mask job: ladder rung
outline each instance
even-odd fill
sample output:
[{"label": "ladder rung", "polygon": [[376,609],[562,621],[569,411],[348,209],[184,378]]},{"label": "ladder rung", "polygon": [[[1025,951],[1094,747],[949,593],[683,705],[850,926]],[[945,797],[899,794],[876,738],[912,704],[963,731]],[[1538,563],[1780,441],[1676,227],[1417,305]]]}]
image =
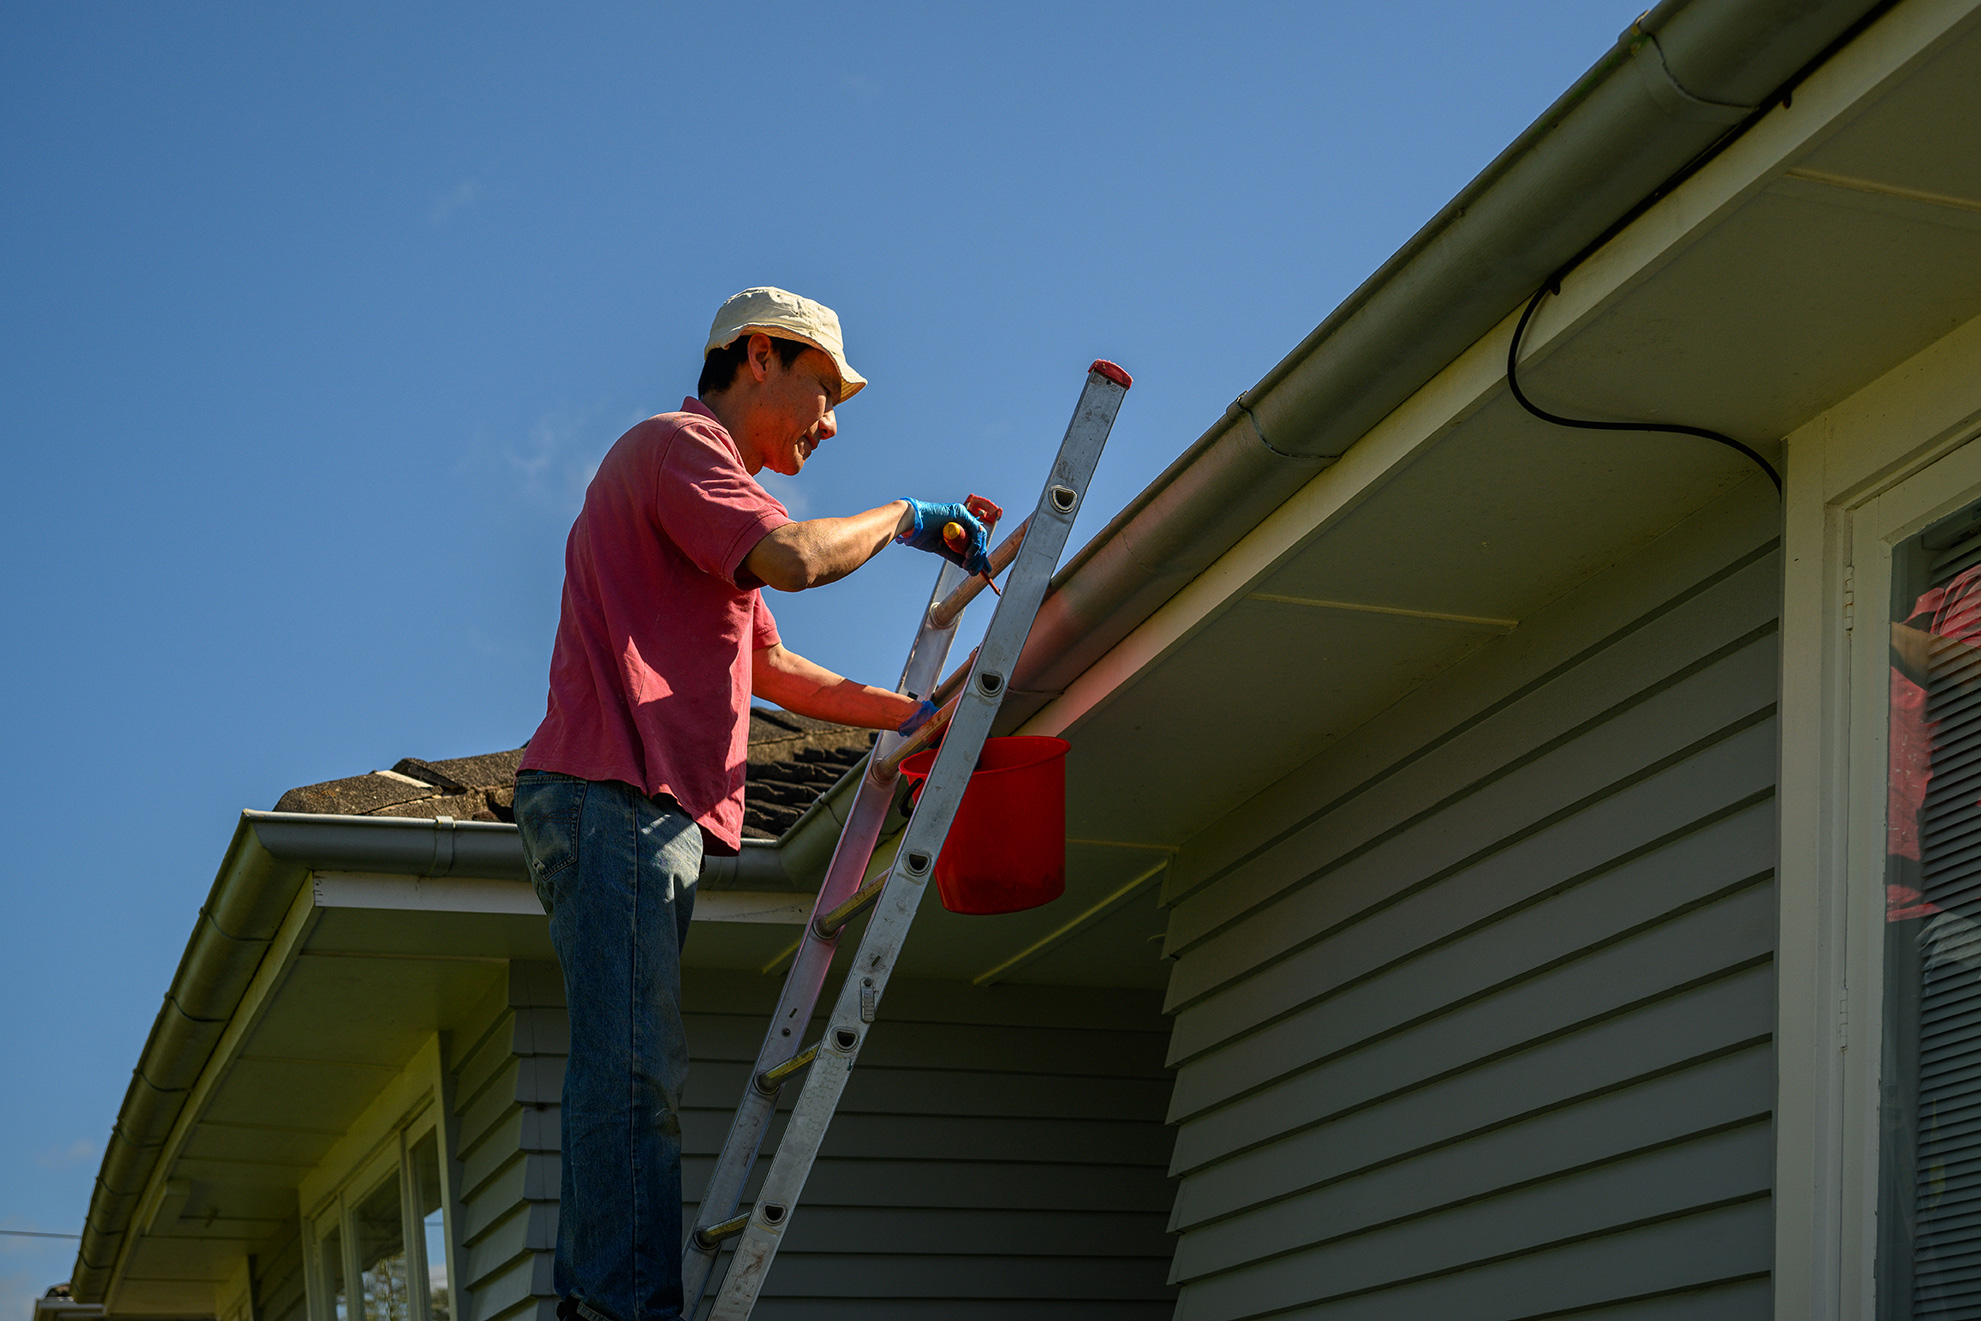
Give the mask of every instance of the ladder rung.
[{"label": "ladder rung", "polygon": [[714,1252],[724,1240],[740,1234],[749,1224],[750,1214],[746,1212],[719,1223],[695,1230],[692,1237],[695,1246],[705,1253]]},{"label": "ladder rung", "polygon": [[876,901],[883,889],[887,873],[883,873],[840,904],[817,919],[814,930],[816,935],[823,940],[833,940],[848,922]]},{"label": "ladder rung", "polygon": [[756,1087],[766,1094],[774,1093],[784,1080],[801,1070],[814,1061],[820,1048],[818,1042],[790,1059],[758,1074],[756,1078]]},{"label": "ladder rung", "polygon": [[[928,622],[934,629],[946,629],[953,625],[968,604],[989,583],[984,575],[973,575],[964,579],[948,596],[929,611]],[[993,579],[1005,571],[1018,554],[1031,520],[1028,515],[989,555],[990,564],[989,577]]]}]

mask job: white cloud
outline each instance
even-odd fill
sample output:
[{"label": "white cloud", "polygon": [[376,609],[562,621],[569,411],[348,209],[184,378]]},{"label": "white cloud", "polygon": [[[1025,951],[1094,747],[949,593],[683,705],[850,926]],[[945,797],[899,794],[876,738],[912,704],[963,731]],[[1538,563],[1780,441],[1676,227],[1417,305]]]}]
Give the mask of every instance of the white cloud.
[{"label": "white cloud", "polygon": [[34,1160],[43,1169],[60,1169],[93,1161],[100,1155],[101,1147],[96,1141],[80,1138],[64,1146],[49,1147],[36,1152]]},{"label": "white cloud", "polygon": [[602,431],[593,412],[565,415],[543,415],[519,443],[502,446],[501,460],[518,482],[523,495],[534,501],[547,504],[566,516],[574,516],[582,506],[584,494],[610,441],[600,441]]}]

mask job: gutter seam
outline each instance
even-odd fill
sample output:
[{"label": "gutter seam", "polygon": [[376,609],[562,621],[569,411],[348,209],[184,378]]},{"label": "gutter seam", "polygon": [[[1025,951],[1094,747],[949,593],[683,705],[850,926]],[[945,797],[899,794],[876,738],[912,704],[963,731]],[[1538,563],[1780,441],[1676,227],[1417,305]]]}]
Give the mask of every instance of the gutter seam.
[{"label": "gutter seam", "polygon": [[1242,411],[1251,422],[1252,428],[1261,444],[1268,450],[1279,457],[1295,460],[1309,460],[1319,457],[1338,457],[1340,456],[1327,456],[1303,455],[1281,450],[1270,441],[1246,399],[1250,391],[1241,394],[1233,403],[1230,408]]},{"label": "gutter seam", "polygon": [[[227,939],[242,945],[256,944],[267,945],[267,940],[234,934],[221,925],[213,913],[210,905],[203,904],[199,911],[200,918],[214,930]],[[172,999],[168,993],[167,1000]]]},{"label": "gutter seam", "polygon": [[[1655,71],[1662,76],[1662,85],[1646,79],[1654,97],[1662,102],[1669,98],[1677,103],[1673,108],[1692,109],[1703,117],[1732,125],[1746,119],[1773,99],[1750,105],[1716,101],[1696,95],[1679,82],[1671,68],[1656,34],[1634,23],[1631,31],[1639,34],[1655,54]],[[1649,72],[1651,65],[1639,64]]]}]

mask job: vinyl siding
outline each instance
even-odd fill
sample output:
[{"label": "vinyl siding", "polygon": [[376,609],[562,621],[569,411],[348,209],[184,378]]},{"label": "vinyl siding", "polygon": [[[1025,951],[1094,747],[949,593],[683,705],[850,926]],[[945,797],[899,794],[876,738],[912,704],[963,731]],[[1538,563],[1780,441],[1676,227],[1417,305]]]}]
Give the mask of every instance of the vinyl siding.
[{"label": "vinyl siding", "polygon": [[[1161,1057],[1168,1030],[1157,995],[1145,992],[1011,986],[986,989],[896,980],[887,996],[755,1314],[760,1318],[1002,1319],[1020,1306],[1029,1317],[1134,1321],[1169,1317],[1175,1293],[1165,1281],[1174,1242],[1164,1230],[1174,1188],[1166,1173],[1172,1137],[1162,1118],[1171,1080]],[[552,965],[514,963],[505,995],[453,1061],[467,1321],[552,1315],[559,1103],[568,1032],[557,969]],[[683,1117],[684,1193],[699,1196],[746,1080],[779,988],[778,978],[690,969],[684,980],[684,1008],[692,1061]],[[752,1198],[783,1128],[774,1127],[747,1195]]]},{"label": "vinyl siding", "polygon": [[552,963],[511,962],[505,986],[484,1013],[482,1030],[457,1035],[458,1049],[450,1063],[456,1130],[458,1288],[465,1321],[500,1321],[505,1318],[540,1317],[549,1321],[556,1301],[552,1283],[558,1183],[558,1108],[568,1036],[560,974]]},{"label": "vinyl siding", "polygon": [[[1165,1172],[1172,1139],[1162,1120],[1171,1081],[1161,1059],[1166,1030],[1157,995],[1144,992],[1021,986],[987,988],[896,980],[889,991],[754,1315],[762,1320],[872,1318],[960,1321],[1009,1317],[1152,1321],[1170,1316],[1175,1292],[1164,1283],[1173,1245],[1163,1226],[1174,1189]],[[684,1184],[691,1199],[703,1189],[779,989],[775,979],[733,974],[692,974],[684,996],[694,1064],[684,1112]],[[774,1126],[756,1175],[760,1179],[782,1127]],[[799,1088],[789,1086],[781,1108],[787,1111]]]},{"label": "vinyl siding", "polygon": [[1178,1321],[1288,1314],[1337,1320],[1437,1315],[1444,1321],[1571,1316],[1600,1306],[1603,1318],[1766,1318],[1772,1239],[1776,611],[1779,598],[1774,506],[1746,487],[1559,601],[1190,843],[1170,884],[1175,1148]]}]

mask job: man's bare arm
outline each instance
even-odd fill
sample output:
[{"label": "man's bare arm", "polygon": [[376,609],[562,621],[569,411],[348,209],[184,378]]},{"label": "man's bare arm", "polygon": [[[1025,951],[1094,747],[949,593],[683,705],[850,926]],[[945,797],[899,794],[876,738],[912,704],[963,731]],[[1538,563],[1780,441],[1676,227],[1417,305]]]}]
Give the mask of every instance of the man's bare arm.
[{"label": "man's bare arm", "polygon": [[1892,628],[1892,647],[1900,663],[1913,673],[1924,675],[1931,660],[1932,643],[1933,639],[1931,634],[1903,623],[1893,623]]},{"label": "man's bare arm", "polygon": [[755,696],[802,715],[865,728],[897,729],[921,708],[918,699],[852,681],[784,648],[780,643],[752,652],[752,691]]},{"label": "man's bare arm", "polygon": [[1903,672],[1918,682],[1925,683],[1934,666],[1939,668],[1940,681],[1951,681],[1963,691],[1972,691],[1981,684],[1981,672],[1977,672],[1974,661],[1981,656],[1981,649],[1962,639],[1945,637],[1902,623],[1893,623],[1892,628],[1892,645],[1895,659]]},{"label": "man's bare arm", "polygon": [[853,516],[815,519],[786,524],[765,535],[742,561],[746,570],[767,586],[790,593],[831,583],[851,573],[885,548],[911,518],[907,501],[897,501]]}]

